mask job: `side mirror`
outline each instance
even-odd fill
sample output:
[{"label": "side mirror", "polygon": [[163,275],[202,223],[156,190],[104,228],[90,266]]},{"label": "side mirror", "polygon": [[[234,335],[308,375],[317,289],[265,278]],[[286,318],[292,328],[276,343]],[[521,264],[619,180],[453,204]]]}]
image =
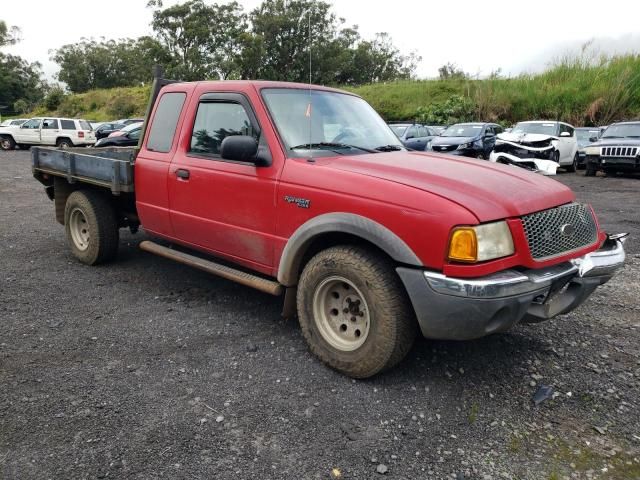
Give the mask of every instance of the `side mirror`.
[{"label": "side mirror", "polygon": [[222,158],[228,160],[247,162],[258,164],[257,160],[258,144],[254,137],[242,135],[232,135],[224,138],[221,144],[220,153]]},{"label": "side mirror", "polygon": [[598,141],[598,137],[597,136],[593,136],[589,138],[589,141],[593,143],[594,143]]},{"label": "side mirror", "polygon": [[485,132],[484,138],[491,138],[495,137],[495,134],[487,132],[486,134]]},{"label": "side mirror", "polygon": [[565,131],[560,133],[560,137],[571,137],[571,134],[570,133]]}]

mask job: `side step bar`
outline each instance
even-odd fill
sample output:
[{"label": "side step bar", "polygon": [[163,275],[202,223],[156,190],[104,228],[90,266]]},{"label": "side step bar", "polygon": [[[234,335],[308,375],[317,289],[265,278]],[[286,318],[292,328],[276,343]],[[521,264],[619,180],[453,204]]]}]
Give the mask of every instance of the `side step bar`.
[{"label": "side step bar", "polygon": [[264,292],[276,296],[282,295],[284,287],[279,283],[207,260],[179,251],[171,249],[150,241],[142,241],[139,246],[142,250],[173,260],[198,269]]}]

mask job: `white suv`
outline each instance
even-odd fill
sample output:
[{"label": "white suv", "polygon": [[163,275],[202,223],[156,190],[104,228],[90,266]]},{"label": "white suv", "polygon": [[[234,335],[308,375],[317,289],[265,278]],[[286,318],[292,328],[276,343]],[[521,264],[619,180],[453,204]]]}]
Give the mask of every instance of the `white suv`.
[{"label": "white suv", "polygon": [[86,146],[94,144],[96,139],[90,124],[85,120],[79,119],[57,118],[39,117],[28,120],[19,127],[0,128],[0,149],[5,150],[13,150],[15,146],[24,147],[36,145],[50,145],[65,148],[76,146]]}]

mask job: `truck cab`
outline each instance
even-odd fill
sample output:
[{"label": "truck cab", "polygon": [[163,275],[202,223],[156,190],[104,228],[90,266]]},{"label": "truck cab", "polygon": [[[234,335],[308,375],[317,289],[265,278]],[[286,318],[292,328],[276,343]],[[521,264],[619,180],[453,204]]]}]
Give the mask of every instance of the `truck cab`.
[{"label": "truck cab", "polygon": [[155,90],[138,149],[112,149],[97,156],[33,149],[34,174],[55,202],[57,220],[63,224],[72,253],[82,262],[93,265],[116,258],[119,228],[143,229],[150,238],[140,242],[141,249],[282,297],[284,316],[297,316],[310,350],[327,365],[355,378],[365,378],[395,366],[409,350],[418,331],[428,338],[466,340],[508,330],[516,324],[546,320],[576,308],[600,285],[608,281],[624,261],[623,236],[611,236],[602,231],[590,206],[577,203],[572,192],[562,184],[520,169],[465,158],[407,150],[376,112],[361,97],[332,88],[277,82],[227,81],[219,82],[169,83]]}]

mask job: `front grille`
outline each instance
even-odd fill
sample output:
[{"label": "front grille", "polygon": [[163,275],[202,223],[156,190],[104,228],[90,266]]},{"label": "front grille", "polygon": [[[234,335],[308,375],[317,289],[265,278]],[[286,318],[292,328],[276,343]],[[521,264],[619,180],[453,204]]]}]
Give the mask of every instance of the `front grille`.
[{"label": "front grille", "polygon": [[523,216],[522,221],[532,258],[539,260],[547,259],[593,244],[597,239],[597,230],[596,223],[590,208],[582,204],[574,203]]},{"label": "front grille", "polygon": [[456,149],[457,147],[457,145],[442,145],[438,146],[434,146],[432,147],[434,151],[451,151]]},{"label": "front grille", "polygon": [[635,157],[638,152],[638,147],[601,147],[601,156],[612,157]]}]

